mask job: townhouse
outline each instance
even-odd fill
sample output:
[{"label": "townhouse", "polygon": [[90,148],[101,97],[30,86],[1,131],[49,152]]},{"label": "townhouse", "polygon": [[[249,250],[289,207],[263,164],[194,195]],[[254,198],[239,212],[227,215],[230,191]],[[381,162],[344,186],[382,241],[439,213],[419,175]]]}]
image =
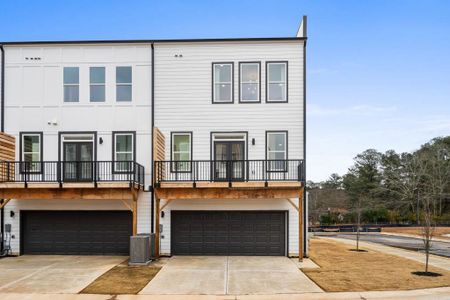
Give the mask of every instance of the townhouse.
[{"label": "townhouse", "polygon": [[306,217],[304,200],[305,164],[305,94],[306,16],[295,37],[273,38],[112,41],[31,42],[2,43],[2,81],[0,155],[0,186],[2,231],[11,229],[11,246],[13,254],[128,254],[130,235],[155,232],[157,255],[285,255],[302,257],[306,248]]}]

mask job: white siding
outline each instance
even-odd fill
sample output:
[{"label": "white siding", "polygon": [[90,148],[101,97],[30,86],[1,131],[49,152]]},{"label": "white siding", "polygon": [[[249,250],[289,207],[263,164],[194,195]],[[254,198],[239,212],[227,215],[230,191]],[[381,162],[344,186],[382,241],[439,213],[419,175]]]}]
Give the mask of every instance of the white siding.
[{"label": "white siding", "polygon": [[[161,218],[161,223],[163,226],[163,230],[161,233],[161,253],[165,255],[170,255],[171,227],[171,211],[174,210],[243,210],[269,210],[288,211],[288,256],[298,256],[298,213],[290,203],[286,200],[263,199],[253,200],[225,200],[207,199],[205,200],[174,200],[167,205],[164,210],[164,218]],[[296,204],[298,203],[298,199],[290,199]],[[165,201],[162,201],[161,205],[164,205]]]}]

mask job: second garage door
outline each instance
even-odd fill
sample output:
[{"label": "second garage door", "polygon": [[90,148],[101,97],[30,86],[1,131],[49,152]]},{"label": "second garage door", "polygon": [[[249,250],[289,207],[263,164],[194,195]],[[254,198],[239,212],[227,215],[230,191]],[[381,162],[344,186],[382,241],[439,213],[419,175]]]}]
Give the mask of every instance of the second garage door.
[{"label": "second garage door", "polygon": [[132,233],[132,216],[130,212],[126,211],[21,211],[22,231],[22,254],[48,254],[105,255],[129,255],[129,240]]},{"label": "second garage door", "polygon": [[171,253],[174,255],[245,255],[282,256],[286,255],[286,212],[281,211],[171,211]]}]

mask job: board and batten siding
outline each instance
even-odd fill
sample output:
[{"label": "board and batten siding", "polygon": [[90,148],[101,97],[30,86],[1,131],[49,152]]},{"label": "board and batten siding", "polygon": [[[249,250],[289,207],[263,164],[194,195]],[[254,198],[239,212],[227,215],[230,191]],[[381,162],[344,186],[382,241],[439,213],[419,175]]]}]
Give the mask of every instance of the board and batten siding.
[{"label": "board and batten siding", "polygon": [[[14,136],[19,141],[19,133],[23,131],[43,131],[43,160],[48,161],[58,161],[58,132],[69,131],[97,131],[97,160],[112,161],[112,131],[136,131],[136,161],[145,167],[147,185],[151,185],[151,145],[152,141],[151,128],[151,44],[123,44],[119,45],[99,44],[81,45],[5,45],[5,132]],[[100,203],[93,201],[77,201],[69,202],[58,200],[47,201],[41,200],[13,200],[5,207],[5,223],[11,223],[14,237],[12,241],[13,252],[18,254],[20,243],[20,210],[104,210],[129,209],[120,201],[108,201]],[[132,66],[132,102],[116,102],[116,66]],[[79,103],[65,103],[63,97],[63,69],[65,67],[79,67]],[[89,67],[105,66],[105,102],[90,102],[89,91]],[[138,232],[150,232],[151,194],[140,192],[138,200]],[[19,142],[16,142],[16,160],[20,159]],[[15,211],[15,216],[10,218],[10,211]],[[99,144],[99,138],[103,138],[103,143]],[[47,124],[54,121],[57,125]]]},{"label": "board and batten siding", "polygon": [[[303,40],[298,41],[232,42],[186,43],[155,43],[155,125],[166,135],[166,159],[170,159],[170,131],[193,131],[193,160],[210,160],[210,132],[233,131],[248,131],[248,159],[265,159],[265,130],[285,130],[289,131],[288,144],[288,155],[290,159],[303,159]],[[266,103],[266,83],[266,61],[288,61],[288,103]],[[234,62],[234,104],[212,104],[212,62]],[[239,62],[261,61],[261,103],[239,103]],[[255,145],[250,144],[254,137]]]}]

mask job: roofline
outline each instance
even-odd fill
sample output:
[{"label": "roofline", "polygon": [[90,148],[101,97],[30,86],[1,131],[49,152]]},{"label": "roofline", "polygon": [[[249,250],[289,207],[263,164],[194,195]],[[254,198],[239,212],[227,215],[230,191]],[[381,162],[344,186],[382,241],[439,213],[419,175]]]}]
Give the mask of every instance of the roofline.
[{"label": "roofline", "polygon": [[306,40],[306,37],[261,37],[259,38],[215,38],[193,39],[166,39],[144,40],[84,40],[62,41],[20,41],[4,42],[0,42],[0,45],[26,45],[49,44],[116,44],[130,44],[137,43],[141,44],[152,43],[179,43],[202,42],[222,42],[245,41],[285,41]]}]

